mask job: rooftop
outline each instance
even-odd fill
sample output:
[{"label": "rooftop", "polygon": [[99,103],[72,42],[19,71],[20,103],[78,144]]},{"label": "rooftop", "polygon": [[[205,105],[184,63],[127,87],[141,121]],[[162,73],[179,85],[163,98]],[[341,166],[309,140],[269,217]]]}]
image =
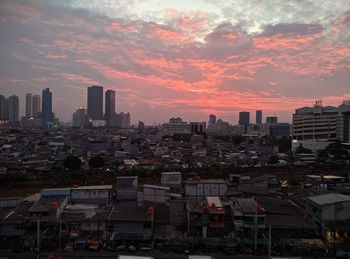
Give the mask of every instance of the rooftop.
[{"label": "rooftop", "polygon": [[312,197],[308,197],[308,199],[321,206],[331,204],[343,202],[350,202],[350,195],[347,195],[335,193],[329,193],[331,194],[326,194]]}]

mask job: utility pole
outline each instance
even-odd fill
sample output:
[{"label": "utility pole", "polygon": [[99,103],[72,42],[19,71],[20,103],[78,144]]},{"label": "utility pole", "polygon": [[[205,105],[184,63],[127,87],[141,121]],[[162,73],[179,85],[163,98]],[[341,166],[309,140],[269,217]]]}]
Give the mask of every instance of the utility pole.
[{"label": "utility pole", "polygon": [[36,251],[37,255],[37,259],[40,259],[40,249],[39,251],[40,247],[40,220],[38,217],[37,222],[37,246]]},{"label": "utility pole", "polygon": [[269,224],[269,232],[268,247],[268,259],[271,259],[271,233],[272,229],[271,228],[271,224]]},{"label": "utility pole", "polygon": [[62,227],[61,216],[59,219],[59,249],[61,252],[62,246],[61,248],[62,244]]},{"label": "utility pole", "polygon": [[255,227],[254,242],[254,255],[256,255],[257,247],[257,210],[258,210],[256,207],[255,216]]}]

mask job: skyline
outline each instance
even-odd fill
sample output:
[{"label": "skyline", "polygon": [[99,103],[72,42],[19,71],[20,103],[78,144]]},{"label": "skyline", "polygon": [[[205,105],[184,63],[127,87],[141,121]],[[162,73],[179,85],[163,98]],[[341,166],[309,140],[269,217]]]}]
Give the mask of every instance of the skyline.
[{"label": "skyline", "polygon": [[261,108],[265,117],[276,113],[280,121],[291,122],[291,115],[297,107],[313,105],[316,99],[323,99],[324,105],[339,105],[343,100],[350,99],[349,81],[350,77],[350,1],[287,1],[232,1],[232,6],[220,1],[167,2],[149,1],[60,1],[5,1],[0,2],[0,29],[2,36],[0,40],[0,94],[7,96],[14,94],[20,96],[20,115],[24,114],[26,93],[38,94],[48,86],[53,93],[53,110],[62,121],[70,120],[77,107],[87,107],[87,86],[102,85],[105,90],[116,90],[116,112],[131,112],[133,124],[140,119],[148,124],[166,122],[170,117],[179,116],[188,121],[193,120],[207,121],[209,115],[213,114],[231,123],[237,123],[239,111],[248,111],[252,114]]}]

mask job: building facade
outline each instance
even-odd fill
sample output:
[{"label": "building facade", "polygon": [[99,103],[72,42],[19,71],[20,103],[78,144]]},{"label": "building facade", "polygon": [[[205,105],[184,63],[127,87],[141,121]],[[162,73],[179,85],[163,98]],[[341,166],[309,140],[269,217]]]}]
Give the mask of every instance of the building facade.
[{"label": "building facade", "polygon": [[92,86],[88,88],[87,107],[87,111],[89,119],[98,120],[102,120],[103,118],[103,87],[101,86]]},{"label": "building facade", "polygon": [[115,91],[111,90],[107,90],[105,94],[105,119],[107,123],[107,125],[109,125],[113,115],[115,114]]},{"label": "building facade", "polygon": [[54,117],[52,107],[52,94],[49,89],[50,88],[47,88],[42,91],[42,122],[45,127],[50,123],[52,123],[54,119]]},{"label": "building facade", "polygon": [[297,109],[293,115],[293,139],[300,140],[320,139],[332,141],[336,140],[336,130],[338,114],[338,108],[330,106],[323,107],[321,102],[319,101],[312,107],[305,107]]}]

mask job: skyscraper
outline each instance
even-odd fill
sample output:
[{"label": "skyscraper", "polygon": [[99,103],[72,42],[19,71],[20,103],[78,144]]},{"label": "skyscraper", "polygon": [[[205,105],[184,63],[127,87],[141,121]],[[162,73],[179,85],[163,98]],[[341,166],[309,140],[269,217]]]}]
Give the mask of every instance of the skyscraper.
[{"label": "skyscraper", "polygon": [[18,96],[14,95],[13,95],[9,97],[7,101],[8,117],[11,123],[12,122],[18,122],[19,120],[19,100]]},{"label": "skyscraper", "polygon": [[0,120],[6,120],[8,119],[7,104],[7,100],[5,96],[1,95],[0,96]]},{"label": "skyscraper", "polygon": [[78,108],[74,114],[73,115],[73,126],[79,127],[83,127],[87,126],[88,122],[87,113],[86,114],[86,109],[82,108]]},{"label": "skyscraper", "polygon": [[42,91],[42,122],[44,126],[47,126],[47,124],[53,122],[54,117],[53,119],[52,104],[52,94],[49,89],[50,88],[47,88]]},{"label": "skyscraper", "polygon": [[211,127],[215,125],[216,123],[216,116],[212,114],[210,115],[209,116],[209,120],[208,127]]},{"label": "skyscraper", "polygon": [[39,113],[41,112],[41,99],[40,95],[33,95],[32,98],[32,117],[37,118]]},{"label": "skyscraper", "polygon": [[277,124],[278,123],[278,119],[277,116],[270,116],[266,117],[266,123],[269,124]]},{"label": "skyscraper", "polygon": [[262,110],[256,110],[256,124],[261,125],[262,123]]},{"label": "skyscraper", "polygon": [[250,122],[250,114],[249,112],[241,111],[243,112],[239,112],[239,125],[241,125],[248,126]]},{"label": "skyscraper", "polygon": [[29,92],[26,96],[26,118],[31,118],[33,116],[32,109],[33,105],[32,94],[29,94]]},{"label": "skyscraper", "polygon": [[250,121],[250,113],[248,112],[243,111],[239,113],[239,125],[245,126],[244,127],[244,131],[246,134]]},{"label": "skyscraper", "polygon": [[105,94],[105,118],[107,122],[107,124],[110,122],[111,118],[115,113],[115,91],[111,90],[107,90]]},{"label": "skyscraper", "polygon": [[87,107],[88,113],[88,117],[94,120],[102,120],[103,118],[103,87],[101,86],[90,86],[92,87],[88,87]]}]

